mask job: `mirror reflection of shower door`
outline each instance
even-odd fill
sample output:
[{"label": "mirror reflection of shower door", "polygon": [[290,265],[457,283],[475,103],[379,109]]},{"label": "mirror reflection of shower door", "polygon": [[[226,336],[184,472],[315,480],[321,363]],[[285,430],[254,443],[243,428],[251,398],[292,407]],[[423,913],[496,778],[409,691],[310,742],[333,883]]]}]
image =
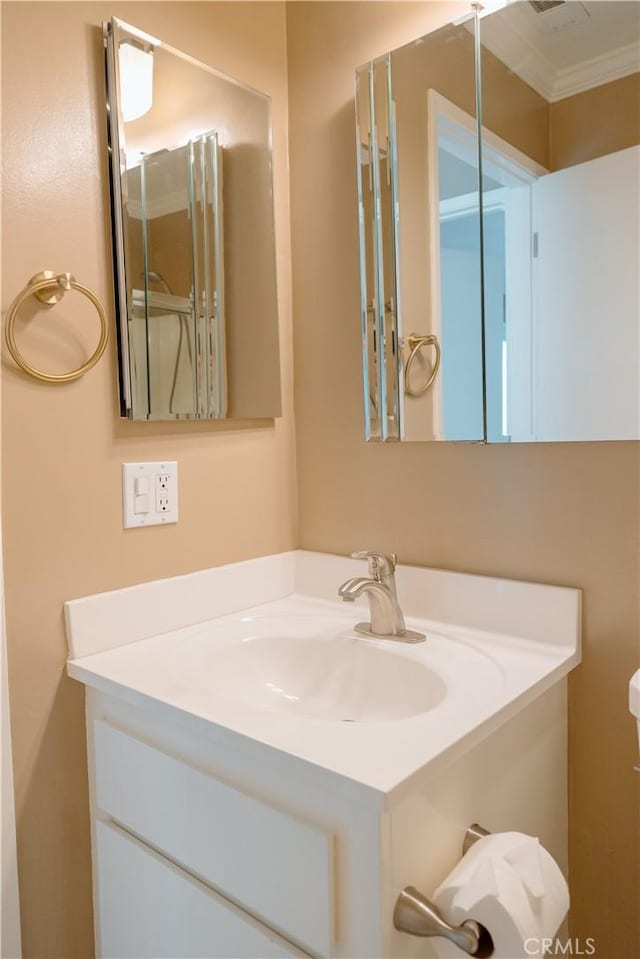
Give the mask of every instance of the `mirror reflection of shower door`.
[{"label": "mirror reflection of shower door", "polygon": [[[190,304],[193,276],[190,236],[189,146],[173,151],[165,151],[143,159],[143,223],[146,236],[145,249],[145,315],[147,338],[148,399],[150,416],[191,413],[195,404],[193,390],[185,389],[186,378],[193,370],[193,333],[190,312],[171,309],[170,313],[155,305],[152,293],[160,288],[169,296],[180,296]],[[175,166],[179,177],[179,196],[174,199],[168,195],[166,182]],[[167,256],[168,243],[177,241],[175,256]]]},{"label": "mirror reflection of shower door", "polygon": [[135,271],[130,271],[134,285],[127,291],[129,303],[129,359],[134,418],[153,419],[209,417],[220,418],[227,414],[227,391],[225,335],[221,152],[216,133],[208,133],[172,150],[165,150],[143,157],[138,166],[127,170],[128,215],[127,220],[128,257],[131,262],[137,251]]}]

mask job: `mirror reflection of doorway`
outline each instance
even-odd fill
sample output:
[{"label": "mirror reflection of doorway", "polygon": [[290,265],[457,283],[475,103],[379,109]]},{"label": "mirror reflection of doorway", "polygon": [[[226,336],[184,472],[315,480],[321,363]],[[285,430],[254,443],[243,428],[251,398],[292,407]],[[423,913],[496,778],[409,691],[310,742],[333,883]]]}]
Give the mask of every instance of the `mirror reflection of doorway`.
[{"label": "mirror reflection of doorway", "polygon": [[484,130],[482,210],[484,277],[480,275],[481,256],[477,126],[475,119],[436,93],[429,90],[431,169],[437,169],[438,194],[437,223],[431,223],[432,237],[437,237],[435,256],[439,284],[431,306],[439,318],[442,347],[441,438],[453,440],[474,440],[483,435],[489,443],[532,440],[533,436],[532,409],[532,185],[548,171],[494,135]]},{"label": "mirror reflection of doorway", "polygon": [[482,328],[480,270],[479,214],[477,210],[452,217],[440,216],[440,284],[441,290],[442,404],[443,433],[447,440],[472,441],[482,436],[484,431],[482,401],[483,386],[482,363]]},{"label": "mirror reflection of doorway", "polygon": [[[483,389],[481,364],[477,358],[482,355],[481,291],[478,264],[480,252],[478,212],[440,220],[444,432],[447,438],[456,440],[473,439],[483,428],[483,415],[473,398]],[[484,214],[483,240],[485,269],[484,284],[484,320],[487,438],[489,442],[509,441],[508,426],[507,332],[506,318],[505,209],[495,208]]]}]

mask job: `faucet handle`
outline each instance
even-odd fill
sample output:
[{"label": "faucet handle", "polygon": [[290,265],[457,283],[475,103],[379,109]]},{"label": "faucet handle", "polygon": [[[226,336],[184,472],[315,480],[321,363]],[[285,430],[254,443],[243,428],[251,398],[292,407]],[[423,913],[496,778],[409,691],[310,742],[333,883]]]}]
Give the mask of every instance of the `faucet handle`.
[{"label": "faucet handle", "polygon": [[396,567],[397,557],[396,553],[387,554],[376,551],[366,550],[351,553],[351,557],[357,559],[367,559],[369,562],[369,573],[371,577],[380,582],[388,578],[393,576]]}]

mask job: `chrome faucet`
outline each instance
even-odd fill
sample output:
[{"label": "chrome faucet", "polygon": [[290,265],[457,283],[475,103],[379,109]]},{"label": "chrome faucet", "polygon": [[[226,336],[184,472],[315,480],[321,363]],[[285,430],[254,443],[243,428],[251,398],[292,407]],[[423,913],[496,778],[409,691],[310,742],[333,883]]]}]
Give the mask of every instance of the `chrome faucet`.
[{"label": "chrome faucet", "polygon": [[419,642],[426,638],[423,634],[406,629],[403,613],[398,602],[395,582],[396,554],[389,555],[373,551],[361,551],[352,554],[352,558],[369,560],[369,577],[352,577],[340,586],[338,592],[344,602],[353,602],[363,594],[366,594],[370,608],[370,623],[356,623],[355,630],[369,636],[409,642]]}]

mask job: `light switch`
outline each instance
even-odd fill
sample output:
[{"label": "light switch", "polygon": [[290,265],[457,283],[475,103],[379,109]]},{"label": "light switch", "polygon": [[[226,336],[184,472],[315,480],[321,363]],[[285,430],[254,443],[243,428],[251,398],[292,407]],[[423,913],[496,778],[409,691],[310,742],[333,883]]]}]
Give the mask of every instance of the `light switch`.
[{"label": "light switch", "polygon": [[122,463],[123,505],[123,524],[124,528],[176,523],[178,519],[178,488],[177,465],[175,461],[147,463]]}]

